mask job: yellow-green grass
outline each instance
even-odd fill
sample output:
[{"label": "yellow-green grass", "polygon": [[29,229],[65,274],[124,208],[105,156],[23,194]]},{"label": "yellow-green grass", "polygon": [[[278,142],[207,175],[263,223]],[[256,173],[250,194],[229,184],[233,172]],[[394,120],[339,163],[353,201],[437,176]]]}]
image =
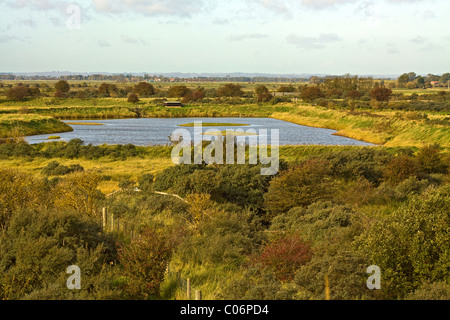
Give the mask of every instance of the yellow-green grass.
[{"label": "yellow-green grass", "polygon": [[0,117],[0,138],[17,138],[17,137],[34,135],[52,133],[56,133],[73,131],[72,127],[58,120],[51,117],[33,114],[2,114]]},{"label": "yellow-green grass", "polygon": [[[225,283],[229,283],[242,277],[238,268],[227,265],[214,265],[206,263],[201,265],[189,264],[179,264],[176,255],[171,263],[170,267],[171,273],[179,273],[182,279],[190,278],[191,292],[191,299],[194,299],[195,290],[201,290],[203,300],[213,300],[218,299],[218,295],[223,288]],[[167,291],[167,287],[171,286],[174,280],[172,276],[169,275],[161,285],[161,290],[165,299],[186,300],[186,292],[181,290],[181,289],[178,285],[171,295],[163,294]]]},{"label": "yellow-green grass", "polygon": [[437,143],[446,148],[450,148],[450,127],[446,125],[429,124],[426,120],[405,120],[394,117],[393,113],[373,112],[365,114],[355,114],[345,111],[332,110],[318,107],[308,106],[297,106],[291,112],[277,113],[273,113],[272,117],[277,119],[291,122],[302,125],[332,129],[337,130],[336,134],[347,137],[389,147],[404,146],[411,146],[420,147],[426,145]]},{"label": "yellow-green grass", "polygon": [[77,164],[81,165],[86,170],[93,170],[110,179],[101,181],[99,188],[104,194],[109,194],[119,189],[118,184],[120,180],[126,178],[136,181],[140,175],[147,173],[157,174],[167,168],[174,165],[170,158],[131,158],[121,161],[101,159],[99,160],[74,159],[58,158],[48,159],[39,157],[27,160],[22,158],[4,159],[0,160],[0,168],[14,168],[38,177],[43,176],[41,172],[43,168],[53,161],[56,161],[61,164],[67,166]]},{"label": "yellow-green grass", "polygon": [[46,139],[49,140],[57,140],[62,138],[59,136],[50,136]]},{"label": "yellow-green grass", "polygon": [[[212,127],[227,126],[231,127],[242,126],[250,126],[250,124],[231,123],[212,123],[206,122],[208,123],[202,123],[202,126],[205,127]],[[182,124],[178,126],[185,127],[194,127],[195,125],[195,123],[190,123],[186,124]]]},{"label": "yellow-green grass", "polygon": [[98,126],[105,125],[101,123],[97,123],[83,122],[66,122],[66,124],[71,125],[79,125],[94,126]]},{"label": "yellow-green grass", "polygon": [[226,135],[235,136],[255,136],[259,134],[248,132],[239,132],[231,131],[233,132],[221,131],[212,131],[210,132],[206,132],[202,133],[202,135],[219,136],[228,136]]}]

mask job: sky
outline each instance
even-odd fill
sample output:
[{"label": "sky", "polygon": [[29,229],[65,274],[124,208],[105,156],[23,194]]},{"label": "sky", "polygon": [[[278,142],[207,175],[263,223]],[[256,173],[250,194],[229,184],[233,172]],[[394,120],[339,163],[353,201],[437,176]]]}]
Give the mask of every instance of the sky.
[{"label": "sky", "polygon": [[158,74],[172,72],[195,73],[255,73],[294,74],[309,73],[318,74],[389,75],[407,72],[441,74],[450,71],[450,0],[193,0],[1,0],[0,5],[0,72],[45,72],[50,71],[136,73]]}]

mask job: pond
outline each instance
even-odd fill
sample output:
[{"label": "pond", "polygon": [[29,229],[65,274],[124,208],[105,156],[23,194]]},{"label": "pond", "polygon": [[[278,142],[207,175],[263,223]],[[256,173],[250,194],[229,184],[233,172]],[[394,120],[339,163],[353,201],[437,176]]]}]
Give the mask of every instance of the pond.
[{"label": "pond", "polygon": [[[272,129],[279,129],[279,145],[343,145],[374,146],[369,143],[335,135],[335,130],[326,129],[303,126],[280,120],[268,118],[154,118],[95,120],[63,120],[73,127],[74,131],[56,134],[49,134],[30,136],[25,139],[31,144],[53,141],[47,138],[57,135],[64,141],[79,138],[87,144],[97,145],[106,144],[112,145],[119,144],[133,144],[138,146],[159,145],[171,144],[169,138],[176,129],[183,129],[194,133],[194,128],[190,125],[197,121],[208,123],[214,122],[213,127],[203,127],[203,132],[212,129],[222,132],[227,129],[241,129],[245,131],[251,129],[263,135],[262,129],[267,129],[269,143]],[[204,134],[204,141],[212,138]]]}]

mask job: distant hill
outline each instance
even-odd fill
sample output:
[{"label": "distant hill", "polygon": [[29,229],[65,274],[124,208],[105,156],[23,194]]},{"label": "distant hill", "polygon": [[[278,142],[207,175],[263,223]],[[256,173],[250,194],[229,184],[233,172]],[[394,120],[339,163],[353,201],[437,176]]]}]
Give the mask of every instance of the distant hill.
[{"label": "distant hill", "polygon": [[[127,75],[136,76],[155,75],[173,78],[237,78],[243,77],[252,78],[269,78],[292,79],[308,79],[314,76],[320,77],[331,76],[343,76],[341,75],[310,73],[277,74],[269,73],[248,73],[242,72],[220,73],[194,73],[172,72],[146,72],[132,73],[124,72],[120,73],[100,72],[81,72],[59,71],[51,71],[47,72],[0,72],[0,75],[13,75],[21,77],[42,77],[55,78],[82,75],[80,76],[103,75],[107,76],[120,75]],[[379,79],[396,79],[401,75],[397,74],[387,75],[381,75],[364,74],[357,76],[367,77],[371,77]]]}]

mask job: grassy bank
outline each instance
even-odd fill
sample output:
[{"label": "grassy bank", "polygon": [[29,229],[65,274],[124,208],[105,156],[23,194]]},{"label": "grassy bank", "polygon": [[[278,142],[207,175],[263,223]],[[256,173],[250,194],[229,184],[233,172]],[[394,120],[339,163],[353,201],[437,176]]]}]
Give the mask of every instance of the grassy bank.
[{"label": "grassy bank", "polygon": [[336,134],[347,137],[389,147],[404,146],[413,146],[417,147],[437,143],[446,148],[450,147],[450,128],[447,123],[437,124],[432,121],[425,119],[416,119],[406,120],[397,116],[391,112],[353,112],[333,110],[310,106],[296,106],[289,112],[274,112],[271,117],[281,120],[287,121],[302,125],[332,129],[337,130]]},{"label": "grassy bank", "polygon": [[0,138],[16,138],[26,136],[42,134],[55,133],[73,131],[73,129],[68,125],[58,120],[48,116],[33,115],[8,114],[10,115],[0,115]]}]

